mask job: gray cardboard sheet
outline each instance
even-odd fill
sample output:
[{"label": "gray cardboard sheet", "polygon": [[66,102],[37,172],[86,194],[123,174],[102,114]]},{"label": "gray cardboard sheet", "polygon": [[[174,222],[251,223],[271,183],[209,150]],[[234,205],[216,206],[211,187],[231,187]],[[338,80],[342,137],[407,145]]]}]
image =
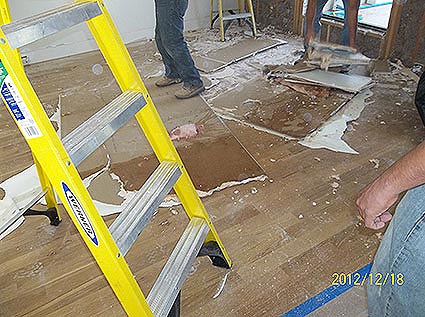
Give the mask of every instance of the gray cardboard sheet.
[{"label": "gray cardboard sheet", "polygon": [[247,38],[237,43],[217,50],[209,52],[208,54],[202,55],[193,54],[193,58],[196,66],[200,71],[207,73],[213,72],[225,67],[236,62],[254,55],[261,52],[287,43],[285,41],[276,39],[261,39]]},{"label": "gray cardboard sheet", "polygon": [[372,79],[368,77],[356,75],[349,75],[331,72],[320,70],[312,70],[314,71],[305,72],[294,74],[289,74],[288,78],[297,80],[306,81],[320,85],[333,88],[337,88],[349,92],[358,92],[363,89],[367,87],[372,83]]}]

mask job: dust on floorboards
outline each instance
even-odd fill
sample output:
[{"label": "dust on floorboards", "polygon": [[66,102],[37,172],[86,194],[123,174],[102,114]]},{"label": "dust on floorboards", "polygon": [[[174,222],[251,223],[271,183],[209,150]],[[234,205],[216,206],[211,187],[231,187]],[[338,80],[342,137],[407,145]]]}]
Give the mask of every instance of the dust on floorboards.
[{"label": "dust on floorboards", "polygon": [[[360,155],[343,154],[321,149],[312,150],[290,141],[231,122],[226,122],[233,132],[264,169],[269,177],[266,181],[246,184],[224,190],[203,200],[221,238],[233,261],[233,267],[222,292],[216,299],[212,298],[228,270],[213,267],[206,258],[197,259],[182,291],[182,316],[276,316],[296,306],[329,286],[334,272],[353,272],[371,261],[379,244],[379,236],[374,232],[364,228],[358,218],[354,203],[358,192],[386,168],[421,141],[425,132],[410,97],[399,100],[394,96],[387,96],[388,89],[377,85],[373,90],[375,103],[367,106],[351,132],[345,132],[344,138]],[[0,242],[0,316],[73,316],[78,315],[125,316],[119,303],[68,217],[62,210],[63,220],[59,227],[51,227],[45,218],[30,217],[15,231]],[[176,206],[172,213],[170,209],[161,209],[141,235],[126,257],[128,263],[143,292],[147,294],[187,223],[183,210]],[[21,158],[21,149],[13,148],[13,142],[1,142],[0,159],[12,155],[17,164],[25,165],[31,158],[28,152]],[[374,168],[371,159],[379,159],[379,168]],[[105,219],[109,225],[115,216],[109,216]],[[1,174],[17,172],[0,169]],[[340,185],[336,190],[331,186],[335,181]]]},{"label": "dust on floorboards", "polygon": [[[402,155],[419,143],[424,133],[413,105],[400,107],[380,99],[366,108],[354,130],[343,137],[360,155],[341,154],[325,150],[312,150],[299,145],[231,122],[229,126],[268,173],[269,179],[264,182],[252,183],[224,190],[203,200],[233,261],[233,265],[222,293],[216,299],[212,298],[226,273],[225,269],[212,267],[206,258],[198,259],[182,290],[182,316],[208,316],[212,313],[218,316],[269,316],[283,313],[329,286],[332,272],[352,272],[371,261],[379,243],[378,235],[359,224],[354,203],[358,191]],[[59,227],[51,227],[44,218],[28,218],[20,228],[0,242],[0,257],[2,261],[0,268],[0,315],[8,316],[15,315],[81,315],[124,316],[124,312],[67,216],[63,214],[63,221]],[[187,222],[184,212],[179,208],[175,208],[178,213],[162,208],[127,255],[127,262],[146,295]],[[333,194],[331,184],[336,174],[341,178],[337,192]],[[380,167],[376,170],[369,160],[380,159]]]}]

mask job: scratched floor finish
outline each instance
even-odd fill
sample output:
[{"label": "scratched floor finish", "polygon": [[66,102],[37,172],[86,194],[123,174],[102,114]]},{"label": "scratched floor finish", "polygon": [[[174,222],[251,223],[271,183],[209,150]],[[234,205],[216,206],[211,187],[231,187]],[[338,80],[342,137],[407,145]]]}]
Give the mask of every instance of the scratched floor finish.
[{"label": "scratched floor finish", "polygon": [[[197,259],[182,289],[182,316],[279,316],[330,286],[333,272],[353,272],[371,262],[380,241],[380,235],[364,228],[358,219],[354,202],[359,190],[405,153],[419,143],[425,133],[412,102],[414,82],[406,78],[404,81],[380,82],[373,88],[375,102],[367,106],[351,131],[345,133],[343,139],[361,154],[357,155],[338,153],[326,150],[314,150],[235,122],[225,122],[244,147],[267,174],[268,179],[222,190],[203,200],[233,261],[233,267],[231,271],[214,267],[204,258]],[[64,211],[63,222],[57,227],[51,227],[45,218],[29,217],[19,228],[0,242],[0,316],[125,316],[124,311]],[[159,209],[159,211],[125,258],[145,295],[149,291],[187,222],[186,216],[180,207]],[[2,124],[0,132],[1,143],[0,160],[2,179],[12,174],[17,165],[24,167],[30,163],[30,156],[13,148],[13,142],[2,142],[13,137]],[[53,93],[44,91],[46,103],[58,104],[58,92]],[[86,113],[89,106],[82,95],[79,104],[82,116]],[[79,80],[90,86],[94,79],[64,78],[65,82]],[[210,144],[224,142],[218,134],[211,136]],[[216,292],[227,274],[227,281],[218,297]],[[71,69],[80,65],[71,61],[65,66]],[[132,47],[143,52],[143,43]],[[107,216],[105,221],[110,224],[115,216]],[[233,156],[232,160],[242,160],[246,163],[246,159]],[[52,69],[60,76],[60,69]],[[2,111],[0,120],[6,120]],[[203,164],[210,165],[207,159]]]}]

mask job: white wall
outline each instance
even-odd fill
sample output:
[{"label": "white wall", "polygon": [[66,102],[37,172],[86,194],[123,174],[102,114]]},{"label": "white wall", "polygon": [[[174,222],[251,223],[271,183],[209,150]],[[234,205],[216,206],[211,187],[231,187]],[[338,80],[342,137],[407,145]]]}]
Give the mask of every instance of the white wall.
[{"label": "white wall", "polygon": [[[142,39],[153,38],[155,21],[154,12],[154,0],[104,0],[106,5],[125,43],[131,42]],[[26,55],[31,63],[72,55],[96,49],[97,47],[90,33],[85,25],[80,25],[22,48],[21,55]],[[13,20],[33,15],[62,5],[72,3],[72,0],[9,0],[10,8]],[[189,0],[189,8],[185,17],[185,26],[187,30],[202,28],[207,28],[209,25],[209,0]]]}]

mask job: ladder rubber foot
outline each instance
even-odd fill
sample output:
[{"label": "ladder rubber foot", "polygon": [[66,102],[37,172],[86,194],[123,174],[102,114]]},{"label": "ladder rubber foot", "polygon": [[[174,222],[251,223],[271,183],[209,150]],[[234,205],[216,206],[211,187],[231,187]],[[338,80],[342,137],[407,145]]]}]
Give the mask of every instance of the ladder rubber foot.
[{"label": "ladder rubber foot", "polygon": [[205,243],[204,243],[199,252],[197,256],[199,257],[203,256],[207,256],[210,258],[213,265],[219,267],[230,269],[231,267],[226,260],[219,246],[216,241],[210,241]]}]

